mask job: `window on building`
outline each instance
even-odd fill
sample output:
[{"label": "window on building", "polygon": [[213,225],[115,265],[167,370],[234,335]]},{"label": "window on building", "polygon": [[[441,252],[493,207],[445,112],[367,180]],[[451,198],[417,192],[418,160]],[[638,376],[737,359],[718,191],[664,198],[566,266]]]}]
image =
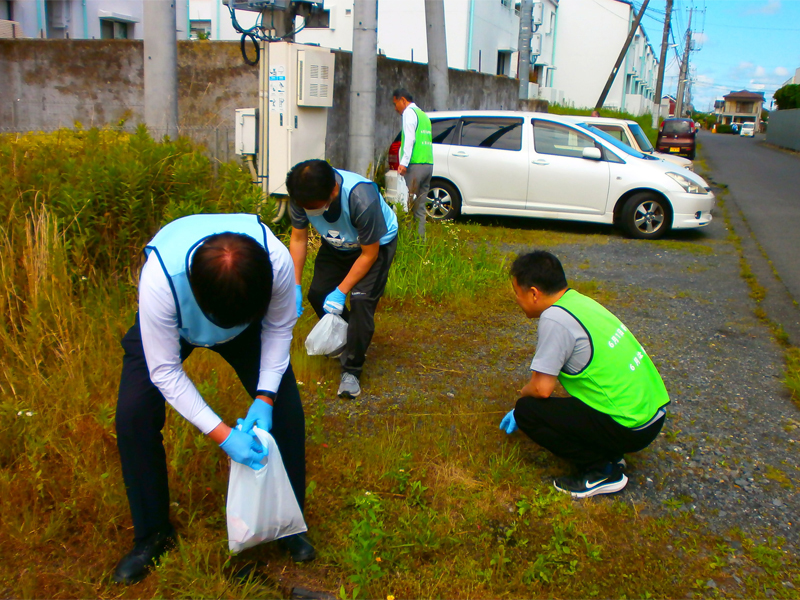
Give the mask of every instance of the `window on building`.
[{"label": "window on building", "polygon": [[101,25],[101,39],[129,39],[132,28],[129,23],[125,22],[108,19],[100,19]]},{"label": "window on building", "polygon": [[540,154],[545,154],[572,157],[582,157],[583,149],[597,147],[593,139],[570,128],[553,123],[534,119],[534,141],[535,151]]},{"label": "window on building", "polygon": [[197,40],[203,40],[210,39],[211,35],[211,20],[190,20],[190,39]]},{"label": "window on building", "polygon": [[520,151],[521,148],[523,119],[519,118],[465,118],[462,122],[460,141],[459,145],[464,146]]}]

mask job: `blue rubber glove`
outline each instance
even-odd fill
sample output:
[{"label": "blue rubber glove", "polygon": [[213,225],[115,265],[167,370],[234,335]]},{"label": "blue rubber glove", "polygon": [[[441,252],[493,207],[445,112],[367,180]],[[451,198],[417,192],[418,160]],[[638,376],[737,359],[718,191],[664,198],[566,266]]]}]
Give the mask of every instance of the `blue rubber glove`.
[{"label": "blue rubber glove", "polygon": [[303,313],[304,309],[302,303],[303,302],[302,287],[300,284],[296,284],[296,289],[295,287],[296,295],[296,303],[297,317],[299,318]]},{"label": "blue rubber glove", "polygon": [[250,433],[254,425],[265,431],[271,431],[272,421],[273,406],[259,398],[256,398],[250,408],[245,419],[238,419],[237,422],[241,427],[242,431],[246,433]]},{"label": "blue rubber glove", "polygon": [[264,465],[261,463],[266,453],[259,440],[255,435],[246,433],[238,429],[232,429],[229,435],[226,439],[220,446],[233,460],[257,470],[261,469]]},{"label": "blue rubber glove", "polygon": [[338,287],[327,296],[323,305],[323,309],[326,313],[340,315],[342,314],[346,300],[346,294],[340,291]]},{"label": "blue rubber glove", "polygon": [[514,410],[511,410],[502,420],[500,424],[500,429],[505,430],[507,434],[511,434],[516,431],[518,427],[514,417]]}]

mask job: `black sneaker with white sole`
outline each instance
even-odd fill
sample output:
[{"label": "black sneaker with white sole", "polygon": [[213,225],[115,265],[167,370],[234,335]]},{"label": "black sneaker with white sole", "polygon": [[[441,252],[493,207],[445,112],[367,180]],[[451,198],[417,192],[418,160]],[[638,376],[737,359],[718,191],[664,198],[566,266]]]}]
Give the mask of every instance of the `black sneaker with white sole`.
[{"label": "black sneaker with white sole", "polygon": [[560,491],[571,494],[574,498],[584,498],[596,495],[616,493],[622,490],[626,487],[628,479],[621,464],[618,462],[609,463],[602,469],[596,469],[590,470],[576,477],[570,476],[556,478],[553,483],[555,488]]}]

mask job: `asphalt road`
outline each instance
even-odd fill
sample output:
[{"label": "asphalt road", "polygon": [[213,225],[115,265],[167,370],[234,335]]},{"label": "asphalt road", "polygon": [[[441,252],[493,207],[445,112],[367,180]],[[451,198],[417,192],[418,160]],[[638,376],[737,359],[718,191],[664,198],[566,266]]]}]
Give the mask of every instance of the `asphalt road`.
[{"label": "asphalt road", "polygon": [[707,160],[715,182],[728,185],[729,194],[726,200],[732,202],[743,214],[756,240],[767,255],[778,275],[794,301],[800,302],[800,155],[771,148],[764,145],[764,135],[748,138],[731,135],[712,134],[703,130],[699,134],[699,140],[702,146],[700,154]]}]

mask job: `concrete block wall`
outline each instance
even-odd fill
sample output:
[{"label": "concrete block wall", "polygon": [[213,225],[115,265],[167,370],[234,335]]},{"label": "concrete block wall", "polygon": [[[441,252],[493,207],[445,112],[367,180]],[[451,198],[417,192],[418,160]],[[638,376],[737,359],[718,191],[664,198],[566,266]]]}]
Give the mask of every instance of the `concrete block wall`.
[{"label": "concrete block wall", "polygon": [[[118,124],[122,119],[131,126],[142,122],[144,113],[143,44],[142,40],[0,40],[0,131],[52,130],[61,127],[72,127],[77,120],[86,127]],[[214,156],[223,160],[232,159],[234,109],[257,106],[258,68],[243,63],[238,42],[178,41],[179,121],[181,133],[204,141]],[[408,88],[423,111],[431,109],[427,65],[379,57],[375,135],[375,156],[380,159],[400,129],[401,121],[391,101],[392,90],[399,87]],[[499,109],[516,110],[519,106],[517,81],[511,78],[450,69],[450,109]],[[334,106],[329,112],[327,132],[327,157],[335,167],[345,167],[347,163],[351,53],[338,51],[336,55]],[[546,110],[546,103],[525,103],[525,110]]]}]

